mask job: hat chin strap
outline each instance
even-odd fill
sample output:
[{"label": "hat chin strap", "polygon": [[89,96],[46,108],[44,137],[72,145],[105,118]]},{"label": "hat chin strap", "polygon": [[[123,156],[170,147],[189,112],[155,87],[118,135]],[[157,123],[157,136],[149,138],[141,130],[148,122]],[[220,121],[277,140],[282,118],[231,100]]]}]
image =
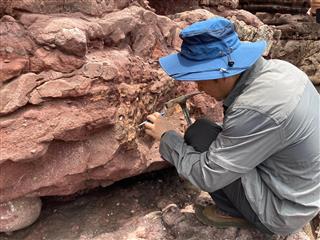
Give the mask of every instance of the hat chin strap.
[{"label": "hat chin strap", "polygon": [[[232,48],[229,48],[227,53],[228,65],[229,67],[233,67],[234,63],[235,63],[231,58],[231,56]],[[229,52],[229,49],[231,49],[231,52]]]},{"label": "hat chin strap", "polygon": [[[218,71],[222,73],[222,74],[231,72],[229,71],[232,70],[238,70],[249,69],[250,67],[251,66],[237,67],[231,67],[231,66],[226,69],[227,68],[218,68],[203,70],[200,71],[184,72],[170,74],[169,76],[173,78],[179,78],[190,74],[199,73],[215,71]],[[233,61],[233,63],[232,66],[234,63]]]}]

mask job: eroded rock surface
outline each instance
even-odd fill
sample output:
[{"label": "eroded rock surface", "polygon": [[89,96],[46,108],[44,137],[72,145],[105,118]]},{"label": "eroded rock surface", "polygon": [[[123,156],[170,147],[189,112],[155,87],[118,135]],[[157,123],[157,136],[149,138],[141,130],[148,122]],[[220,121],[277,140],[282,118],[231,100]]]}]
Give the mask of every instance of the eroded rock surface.
[{"label": "eroded rock surface", "polygon": [[[73,11],[67,14],[53,14],[61,11],[59,0],[50,11],[49,5],[41,10],[33,5],[42,1],[15,2],[11,1],[6,5],[5,12],[12,13],[14,17],[6,15],[2,17],[0,24],[1,33],[7,41],[1,43],[2,64],[6,70],[2,77],[0,113],[1,119],[0,130],[2,142],[0,160],[1,166],[0,186],[1,192],[0,203],[23,196],[67,195],[83,189],[95,187],[99,185],[107,186],[118,180],[165,166],[158,153],[158,143],[152,142],[136,126],[143,121],[146,115],[162,108],[164,102],[176,95],[196,90],[193,84],[182,85],[178,88],[179,94],[174,87],[175,83],[160,70],[157,61],[159,57],[179,49],[181,41],[178,36],[180,29],[196,21],[216,16],[208,10],[200,9],[175,15],[170,18],[156,14],[136,2],[131,5],[124,0],[120,8],[113,6],[113,12],[105,11],[103,15],[97,13],[95,17]],[[206,96],[196,96],[189,106],[196,106],[192,111],[197,117],[204,114],[221,122],[222,118],[221,105]],[[264,24],[257,35],[257,29],[235,19],[241,39],[248,40],[266,39],[272,45],[274,31]],[[16,67],[10,69],[11,63]]]},{"label": "eroded rock surface", "polygon": [[275,13],[258,13],[257,16],[266,24],[274,25],[276,29],[281,31],[281,38],[275,42],[270,54],[271,57],[286,60],[297,66],[307,73],[314,84],[319,85],[320,83],[320,24],[316,23],[314,20],[307,16]]},{"label": "eroded rock surface", "polygon": [[310,78],[315,85],[320,85],[320,25],[316,23],[315,18],[305,15],[309,6],[309,1],[303,0],[292,1],[276,0],[269,0],[264,2],[253,0],[254,1],[240,0],[239,7],[252,12],[265,24],[270,26],[274,26],[275,31],[280,31],[281,35],[274,42],[273,47],[270,52],[270,57],[286,60],[297,66],[307,73]]},{"label": "eroded rock surface", "polygon": [[29,197],[23,197],[15,200],[0,204],[0,232],[12,232],[26,227],[30,225],[35,222],[38,218],[40,214],[41,210],[41,200],[37,197],[33,198]]}]

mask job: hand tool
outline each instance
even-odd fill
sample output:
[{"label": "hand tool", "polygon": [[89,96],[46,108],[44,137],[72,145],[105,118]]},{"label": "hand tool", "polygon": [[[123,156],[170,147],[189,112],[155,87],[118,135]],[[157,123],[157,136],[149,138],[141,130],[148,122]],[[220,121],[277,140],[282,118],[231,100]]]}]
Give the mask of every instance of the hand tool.
[{"label": "hand tool", "polygon": [[[139,124],[138,127],[141,127],[148,122],[151,122],[149,120],[145,120],[145,121]],[[165,111],[161,111],[163,112],[160,112],[161,116],[164,116],[165,115]]]},{"label": "hand tool", "polygon": [[[188,109],[186,103],[188,99],[196,95],[204,93],[202,92],[193,92],[195,93],[186,94],[170,100],[164,104],[164,109],[160,112],[161,116],[164,116],[166,111],[166,109],[173,107],[175,104],[179,104],[183,112],[185,118],[187,122],[187,123],[189,127],[192,123]],[[138,127],[140,127],[144,125],[146,123],[150,121],[146,120],[138,125]]]},{"label": "hand tool", "polygon": [[190,126],[192,123],[188,109],[186,103],[188,99],[196,95],[204,93],[202,92],[195,92],[193,93],[192,93],[180,96],[169,101],[165,103],[165,107],[167,108],[171,108],[173,105],[178,104],[179,104],[182,110],[186,121],[187,121],[187,125]]}]

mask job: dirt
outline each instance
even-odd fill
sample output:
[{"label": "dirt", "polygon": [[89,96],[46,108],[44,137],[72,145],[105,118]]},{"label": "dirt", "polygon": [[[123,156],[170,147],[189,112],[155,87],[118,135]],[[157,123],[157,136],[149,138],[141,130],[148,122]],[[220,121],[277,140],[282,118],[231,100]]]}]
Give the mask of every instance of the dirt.
[{"label": "dirt", "polygon": [[64,239],[73,240],[93,238],[103,234],[115,232],[127,223],[147,214],[153,212],[161,210],[162,205],[166,205],[166,203],[175,203],[181,208],[191,203],[195,196],[195,192],[192,193],[183,186],[184,181],[178,178],[173,169],[167,169],[162,171],[148,174],[119,182],[107,188],[99,188],[79,196],[65,197],[49,197],[43,198],[43,208],[39,219],[31,226],[25,229],[15,232],[10,235],[0,234],[0,240],[60,240]]},{"label": "dirt", "polygon": [[[221,229],[204,225],[197,220],[193,209],[194,203],[207,205],[213,203],[208,194],[200,191],[193,187],[186,181],[179,177],[173,167],[160,171],[142,175],[121,181],[105,188],[98,188],[88,192],[66,197],[48,197],[42,198],[43,206],[39,219],[29,227],[10,234],[0,233],[0,240],[174,240],[198,240],[202,239],[215,240],[262,240],[267,239],[282,240],[280,236],[269,237],[254,229],[240,229],[232,227]],[[308,240],[304,236],[285,239]]]}]

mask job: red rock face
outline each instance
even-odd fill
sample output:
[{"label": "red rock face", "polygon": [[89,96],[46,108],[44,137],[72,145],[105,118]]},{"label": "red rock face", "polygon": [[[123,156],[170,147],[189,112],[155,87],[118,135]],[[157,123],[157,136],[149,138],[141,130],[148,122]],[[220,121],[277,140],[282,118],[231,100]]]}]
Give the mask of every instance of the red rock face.
[{"label": "red rock face", "polygon": [[[57,0],[53,1],[31,0],[27,1],[1,1],[0,14],[4,15],[0,21],[0,88],[0,203],[25,196],[68,195],[83,189],[109,185],[118,180],[167,166],[158,153],[158,142],[151,141],[137,126],[149,114],[162,108],[164,102],[175,96],[195,90],[195,85],[176,83],[159,68],[158,58],[178,50],[181,42],[178,36],[180,29],[193,22],[213,17],[217,14],[224,16],[231,16],[237,26],[240,38],[244,40],[266,39],[270,49],[278,33],[275,29],[266,25],[252,14],[235,9],[237,1],[225,1],[225,5],[217,6],[211,1],[197,1],[196,6],[204,7],[211,10],[198,9],[177,14],[170,18],[155,14],[145,1],[67,1]],[[221,123],[223,117],[221,105],[213,99],[204,95],[195,97],[189,104],[193,117],[206,116]]]},{"label": "red rock face", "polygon": [[181,44],[178,35],[179,28],[175,22],[166,17],[159,16],[141,6],[129,5],[127,0],[116,6],[106,5],[104,10],[95,5],[85,10],[100,17],[85,16],[77,12],[79,1],[74,1],[73,7],[75,13],[61,14],[52,14],[61,11],[61,1],[52,2],[45,8],[41,8],[42,1],[12,1],[2,8],[5,13],[12,13],[14,17],[6,15],[1,18],[0,25],[1,43],[0,53],[1,68],[0,134],[1,138],[0,151],[0,203],[25,196],[68,195],[83,189],[92,188],[100,185],[107,186],[118,180],[166,166],[165,162],[159,156],[157,142],[152,142],[136,126],[144,120],[146,115],[162,108],[163,103],[179,93],[173,88],[175,83],[160,70],[157,62],[158,58],[171,52]]},{"label": "red rock face", "polygon": [[[155,103],[168,100],[167,93],[174,95],[172,79],[162,78],[158,66],[153,67],[155,60],[145,58],[151,56],[158,58],[167,44],[164,40],[163,32],[170,41],[177,36],[169,36],[175,33],[176,26],[168,20],[171,25],[163,24],[163,28],[153,31],[151,25],[149,29],[150,36],[141,35],[144,24],[142,17],[158,22],[155,14],[148,16],[148,12],[140,7],[133,7],[124,11],[123,19],[114,14],[110,18],[102,19],[100,24],[82,20],[78,17],[68,22],[66,17],[24,14],[16,21],[7,16],[3,17],[1,22],[3,31],[9,37],[6,42],[1,41],[1,49],[9,49],[2,58],[7,67],[3,69],[1,77],[0,102],[0,159],[0,202],[7,204],[7,200],[27,196],[66,195],[74,193],[82,189],[92,188],[100,185],[107,186],[118,180],[163,167],[166,163],[161,160],[157,148],[159,143],[147,143],[136,127],[154,108]],[[10,224],[1,222],[1,231],[12,231],[23,227],[24,215],[10,215]],[[22,29],[26,28],[26,35],[32,49],[21,44],[11,45],[17,43],[15,28],[9,27],[7,19],[12,20],[14,25]],[[14,50],[23,49],[23,64],[15,64]],[[141,36],[134,36],[133,31],[137,32]]]}]

